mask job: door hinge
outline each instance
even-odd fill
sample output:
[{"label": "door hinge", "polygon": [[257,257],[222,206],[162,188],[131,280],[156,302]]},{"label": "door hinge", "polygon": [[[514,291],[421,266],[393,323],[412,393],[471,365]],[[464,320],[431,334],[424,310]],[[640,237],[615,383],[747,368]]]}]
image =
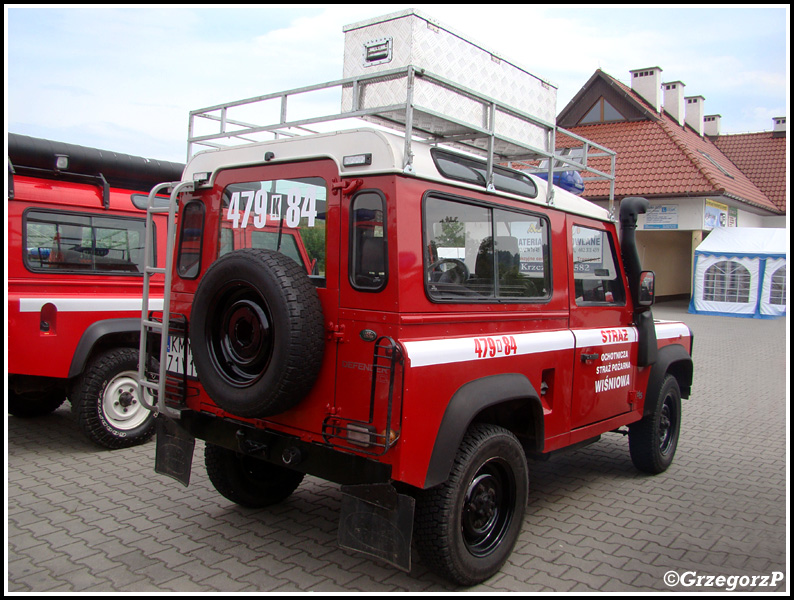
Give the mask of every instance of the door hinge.
[{"label": "door hinge", "polygon": [[334,194],[341,190],[342,195],[349,195],[363,185],[363,179],[347,179],[339,180],[333,179],[331,183],[331,189]]},{"label": "door hinge", "polygon": [[329,321],[327,329],[328,335],[327,339],[331,340],[331,341],[335,340],[340,343],[344,341],[345,329],[345,324],[335,324]]},{"label": "door hinge", "polygon": [[642,400],[644,396],[642,391],[636,390],[631,390],[628,395],[628,402],[631,409],[633,409],[637,402]]}]

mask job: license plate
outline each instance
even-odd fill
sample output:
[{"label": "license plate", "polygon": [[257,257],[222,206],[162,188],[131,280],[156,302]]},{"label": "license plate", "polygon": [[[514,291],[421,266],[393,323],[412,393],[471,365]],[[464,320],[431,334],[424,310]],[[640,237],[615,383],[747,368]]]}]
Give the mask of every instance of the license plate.
[{"label": "license plate", "polygon": [[[187,376],[193,379],[197,377],[192,358],[192,354],[189,345],[183,337],[179,336],[169,336],[167,347],[167,359],[166,370],[171,373],[181,375],[185,374],[185,365],[187,368]],[[187,365],[185,362],[185,353],[187,353]]]}]

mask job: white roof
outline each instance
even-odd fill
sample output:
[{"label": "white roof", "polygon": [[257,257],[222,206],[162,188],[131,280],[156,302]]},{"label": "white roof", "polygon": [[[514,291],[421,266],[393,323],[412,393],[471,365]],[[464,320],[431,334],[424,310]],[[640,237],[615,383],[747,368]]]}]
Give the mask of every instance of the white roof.
[{"label": "white roof", "polygon": [[787,252],[788,235],[786,229],[756,228],[738,227],[740,228],[717,228],[711,231],[705,240],[695,250],[702,253],[736,255],[776,255],[785,256]]},{"label": "white roof", "polygon": [[[210,182],[214,181],[217,172],[222,169],[265,163],[265,154],[272,151],[273,157],[267,164],[300,160],[327,158],[335,161],[341,175],[347,177],[358,177],[375,174],[394,173],[404,174],[403,158],[405,150],[405,140],[402,136],[379,130],[365,128],[359,129],[293,137],[199,152],[190,159],[183,174],[183,181],[194,181],[194,174],[210,173]],[[446,184],[483,192],[483,187],[445,178],[440,174],[430,153],[432,145],[414,140],[410,146],[413,153],[413,177],[442,182]],[[559,188],[554,189],[554,208],[564,211],[602,220],[609,220],[608,211],[584,199]],[[495,196],[509,197],[540,206],[546,206],[547,181],[532,176],[538,190],[538,196],[534,199],[503,192],[493,192]],[[342,157],[364,153],[372,155],[371,165],[345,167],[342,163]]]}]

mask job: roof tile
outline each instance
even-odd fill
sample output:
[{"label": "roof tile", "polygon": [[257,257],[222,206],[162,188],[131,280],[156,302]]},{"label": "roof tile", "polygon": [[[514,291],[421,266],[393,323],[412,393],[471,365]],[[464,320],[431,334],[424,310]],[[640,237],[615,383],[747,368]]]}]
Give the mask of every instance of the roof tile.
[{"label": "roof tile", "polygon": [[[706,137],[702,137],[689,127],[680,125],[663,111],[648,120],[580,125],[569,129],[573,132],[617,152],[615,179],[615,196],[639,195],[652,196],[678,196],[712,194],[725,195],[750,205],[778,213],[785,210],[785,181],[783,181],[783,204],[771,201],[765,190],[759,189],[745,173],[720,150],[720,146],[751,144],[749,140],[725,140],[716,144]],[[591,199],[601,199],[609,196],[609,181],[586,179],[584,196]],[[597,169],[609,172],[609,158],[588,158],[588,164]],[[557,138],[557,148],[580,146],[571,138],[560,133]],[[760,178],[765,169],[763,162],[753,158],[748,158]],[[612,79],[624,92],[633,96],[639,102],[645,102],[626,85]],[[770,183],[767,189],[779,190],[780,185]],[[785,139],[782,145],[785,160]],[[776,180],[782,179],[778,170]]]},{"label": "roof tile", "polygon": [[726,135],[720,136],[714,140],[714,144],[727,157],[782,211],[786,211],[786,190],[787,182],[785,177],[781,177],[781,173],[786,174],[786,136],[775,136],[772,132]]}]

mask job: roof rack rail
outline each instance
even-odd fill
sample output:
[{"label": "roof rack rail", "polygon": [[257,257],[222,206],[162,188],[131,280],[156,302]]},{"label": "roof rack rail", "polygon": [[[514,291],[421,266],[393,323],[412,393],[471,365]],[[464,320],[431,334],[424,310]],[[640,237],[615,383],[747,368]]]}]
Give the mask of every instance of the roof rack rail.
[{"label": "roof rack rail", "polygon": [[[486,159],[488,188],[493,189],[493,164],[517,164],[536,172],[547,172],[549,182],[556,171],[584,171],[592,176],[587,178],[610,180],[609,213],[613,215],[615,168],[616,153],[585,138],[423,69],[409,65],[401,68],[345,78],[324,83],[228,102],[190,111],[187,156],[188,162],[199,147],[220,148],[319,132],[309,128],[320,124],[345,120],[364,120],[387,129],[401,131],[405,136],[404,167],[405,173],[413,173],[411,143],[416,140],[460,150]],[[441,110],[414,101],[414,91],[419,83],[447,96],[460,110]],[[555,152],[558,131],[581,145],[581,150],[573,155],[562,155]],[[337,113],[316,115],[318,108],[338,100],[341,89],[341,108]],[[553,186],[549,185],[547,203],[553,205]],[[588,162],[595,158],[598,169]]]}]

